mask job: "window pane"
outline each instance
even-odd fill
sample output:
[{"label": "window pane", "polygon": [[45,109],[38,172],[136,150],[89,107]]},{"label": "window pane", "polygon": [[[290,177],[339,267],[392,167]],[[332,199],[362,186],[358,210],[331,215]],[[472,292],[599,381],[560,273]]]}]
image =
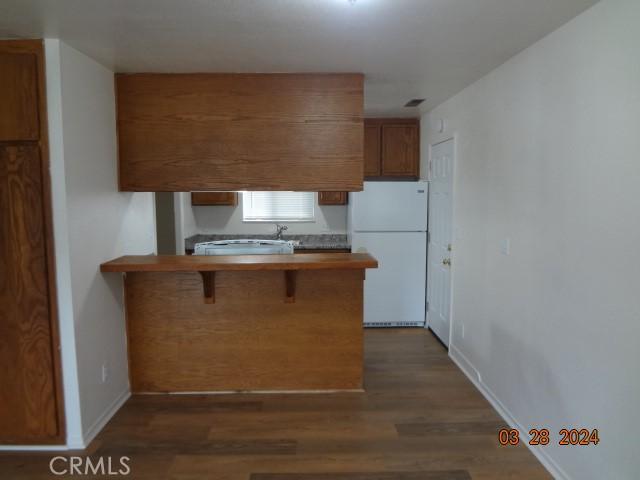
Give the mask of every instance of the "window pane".
[{"label": "window pane", "polygon": [[312,192],[243,192],[243,221],[314,221],[314,212],[315,194]]}]

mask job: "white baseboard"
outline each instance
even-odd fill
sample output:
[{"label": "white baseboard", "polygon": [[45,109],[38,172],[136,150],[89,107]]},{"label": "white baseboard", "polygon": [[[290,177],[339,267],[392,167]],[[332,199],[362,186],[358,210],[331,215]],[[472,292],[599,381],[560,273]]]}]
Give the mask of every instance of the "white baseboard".
[{"label": "white baseboard", "polygon": [[68,439],[69,448],[86,448],[114,415],[130,397],[132,392],[128,389],[121,393],[93,424],[83,433],[82,446],[71,445],[71,439]]},{"label": "white baseboard", "polygon": [[456,364],[511,428],[518,429],[520,437],[528,448],[554,478],[558,480],[570,480],[570,477],[543,448],[529,445],[529,429],[525,429],[515,418],[509,410],[483,381],[480,373],[463,353],[453,345],[450,345],[449,352],[449,356]]},{"label": "white baseboard", "polygon": [[164,396],[169,395],[176,396],[185,395],[183,396],[196,395],[220,396],[227,395],[276,395],[281,394],[304,395],[343,394],[341,393],[364,393],[365,389],[341,389],[337,390],[332,390],[241,390],[219,391],[194,391],[172,392],[136,392],[136,395],[159,396]]},{"label": "white baseboard", "polygon": [[482,378],[480,372],[476,369],[468,358],[459,350],[453,345],[450,345],[449,350],[449,355],[452,359],[463,372],[468,377],[471,379],[475,386],[479,388],[478,384],[482,384]]},{"label": "white baseboard", "polygon": [[68,445],[0,445],[0,451],[65,451],[69,450]]},{"label": "white baseboard", "polygon": [[83,437],[79,435],[68,435],[67,438],[67,448],[70,450],[81,450],[85,448],[85,445]]}]

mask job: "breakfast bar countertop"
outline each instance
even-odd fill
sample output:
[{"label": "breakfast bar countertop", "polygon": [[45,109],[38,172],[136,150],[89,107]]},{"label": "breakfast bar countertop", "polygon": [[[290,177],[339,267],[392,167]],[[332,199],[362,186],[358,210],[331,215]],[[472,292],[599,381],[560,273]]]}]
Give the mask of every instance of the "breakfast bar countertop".
[{"label": "breakfast bar countertop", "polygon": [[101,264],[100,268],[102,272],[190,272],[241,271],[280,270],[320,270],[361,269],[378,268],[378,261],[369,254],[333,253],[315,253],[313,254],[266,255],[246,255],[202,256],[180,255],[156,255],[124,256]]}]

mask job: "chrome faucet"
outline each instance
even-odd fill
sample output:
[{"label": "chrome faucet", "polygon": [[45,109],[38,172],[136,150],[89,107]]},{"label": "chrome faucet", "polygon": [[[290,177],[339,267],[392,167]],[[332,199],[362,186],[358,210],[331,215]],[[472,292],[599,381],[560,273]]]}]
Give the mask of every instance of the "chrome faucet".
[{"label": "chrome faucet", "polygon": [[288,228],[286,225],[282,225],[276,224],[277,233],[276,234],[276,239],[278,240],[282,240],[283,238],[283,232],[289,229]]}]

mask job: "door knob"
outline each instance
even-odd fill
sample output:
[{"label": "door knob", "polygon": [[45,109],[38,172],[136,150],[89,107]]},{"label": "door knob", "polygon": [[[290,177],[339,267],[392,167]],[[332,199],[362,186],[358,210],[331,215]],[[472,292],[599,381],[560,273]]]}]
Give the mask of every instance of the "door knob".
[{"label": "door knob", "polygon": [[444,259],[442,263],[444,264],[442,265],[446,265],[450,266],[451,264],[451,259],[449,258],[445,259]]}]

